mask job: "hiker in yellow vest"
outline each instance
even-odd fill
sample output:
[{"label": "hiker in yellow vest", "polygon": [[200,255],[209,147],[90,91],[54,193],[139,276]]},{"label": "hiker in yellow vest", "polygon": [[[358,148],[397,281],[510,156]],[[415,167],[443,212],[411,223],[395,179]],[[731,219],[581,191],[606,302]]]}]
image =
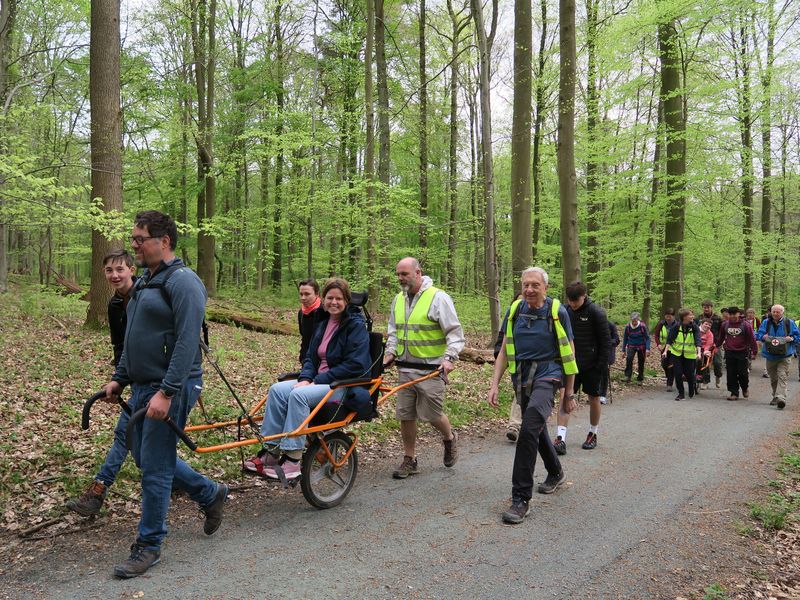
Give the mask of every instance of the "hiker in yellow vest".
[{"label": "hiker in yellow vest", "polygon": [[401,289],[393,301],[389,316],[384,361],[385,368],[395,363],[399,372],[398,385],[417,379],[441,366],[443,375],[402,389],[396,393],[396,415],[401,424],[401,433],[404,449],[404,460],[393,473],[393,478],[402,479],[419,472],[416,454],[417,420],[427,421],[443,435],[444,465],[451,468],[457,460],[457,434],[452,428],[443,408],[447,375],[452,371],[464,344],[464,335],[452,299],[443,291],[434,287],[431,278],[423,275],[418,260],[409,256],[397,263],[396,272]]},{"label": "hiker in yellow vest", "polygon": [[566,479],[547,429],[547,420],[553,411],[555,393],[561,393],[565,413],[575,411],[576,404],[573,392],[574,380],[578,370],[575,358],[571,324],[566,308],[556,299],[547,297],[548,277],[547,272],[538,267],[529,267],[521,273],[522,299],[513,303],[509,309],[504,344],[497,358],[487,399],[490,405],[498,406],[499,383],[507,366],[514,376],[516,402],[520,403],[523,417],[516,448],[512,477],[512,505],[502,516],[504,522],[514,524],[521,523],[530,510],[529,504],[533,489],[533,479],[537,450],[542,457],[548,476],[538,487],[538,493],[552,494]]},{"label": "hiker in yellow vest", "polygon": [[694,321],[694,314],[691,309],[681,308],[678,314],[678,324],[669,330],[662,357],[671,354],[674,373],[675,383],[678,393],[675,400],[679,401],[685,399],[683,378],[685,375],[688,388],[689,399],[694,396],[696,389],[696,378],[695,373],[697,358],[702,356],[701,341],[701,334],[698,326]]}]

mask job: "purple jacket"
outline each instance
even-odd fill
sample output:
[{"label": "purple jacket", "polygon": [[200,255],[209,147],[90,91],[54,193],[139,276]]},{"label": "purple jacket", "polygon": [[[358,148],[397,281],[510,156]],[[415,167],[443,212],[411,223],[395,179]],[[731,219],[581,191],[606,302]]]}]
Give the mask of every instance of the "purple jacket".
[{"label": "purple jacket", "polygon": [[717,347],[723,347],[726,351],[735,352],[749,352],[753,355],[757,354],[758,350],[754,332],[750,324],[742,318],[735,324],[725,320],[720,328],[719,337],[717,341]]}]

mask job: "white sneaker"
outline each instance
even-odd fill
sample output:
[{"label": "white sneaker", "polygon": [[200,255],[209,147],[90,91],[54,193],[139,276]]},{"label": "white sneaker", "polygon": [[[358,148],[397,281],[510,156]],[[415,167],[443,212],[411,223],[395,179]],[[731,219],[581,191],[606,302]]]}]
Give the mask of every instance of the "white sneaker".
[{"label": "white sneaker", "polygon": [[604,396],[600,396],[599,400],[602,405],[606,405],[607,403],[607,398]]}]

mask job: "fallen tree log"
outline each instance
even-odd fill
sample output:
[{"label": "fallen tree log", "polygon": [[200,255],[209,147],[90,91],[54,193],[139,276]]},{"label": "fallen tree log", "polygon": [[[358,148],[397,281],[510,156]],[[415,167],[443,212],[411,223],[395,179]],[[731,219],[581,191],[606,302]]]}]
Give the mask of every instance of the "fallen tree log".
[{"label": "fallen tree log", "polygon": [[262,315],[248,314],[237,313],[226,309],[215,306],[208,306],[206,310],[206,320],[213,322],[217,322],[225,324],[232,324],[250,330],[265,333],[269,333],[281,335],[299,335],[296,325],[267,318]]},{"label": "fallen tree log", "polygon": [[470,347],[466,347],[459,353],[459,360],[476,363],[477,364],[482,364],[486,363],[493,364],[495,361],[494,355],[492,350],[474,348]]}]

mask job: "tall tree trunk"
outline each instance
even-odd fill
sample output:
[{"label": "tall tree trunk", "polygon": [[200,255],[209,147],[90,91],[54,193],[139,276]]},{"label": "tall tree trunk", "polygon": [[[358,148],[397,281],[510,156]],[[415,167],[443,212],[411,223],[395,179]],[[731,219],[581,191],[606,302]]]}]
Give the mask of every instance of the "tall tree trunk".
[{"label": "tall tree trunk", "polygon": [[767,16],[768,24],[767,37],[766,60],[761,78],[762,90],[761,125],[762,151],[762,184],[761,227],[762,239],[767,250],[762,253],[761,262],[761,306],[763,310],[772,303],[773,297],[770,263],[773,255],[770,251],[771,213],[772,196],[771,191],[772,179],[771,132],[772,124],[771,113],[772,77],[774,57],[775,20],[774,13],[774,0],[767,0]]},{"label": "tall tree trunk", "polygon": [[448,249],[445,266],[446,282],[447,289],[454,289],[456,284],[456,224],[458,200],[458,165],[457,161],[458,143],[458,96],[459,74],[459,57],[460,37],[469,20],[468,18],[460,19],[453,9],[452,0],[447,0],[447,6],[452,29],[451,50],[451,62],[450,69],[451,73],[449,90],[450,98],[449,133],[448,171],[449,179],[448,187],[449,195],[449,224],[447,238],[447,245]]},{"label": "tall tree trunk", "polygon": [[[372,0],[366,0],[366,9],[367,29],[364,56],[364,99],[366,118],[366,141],[364,159],[364,176],[366,183],[367,209],[371,223],[375,222],[378,216],[375,204],[375,189],[374,185],[375,165],[375,121],[373,87],[373,53],[375,33],[375,8]],[[377,236],[374,228],[369,226],[367,242],[368,265],[369,271],[369,289],[370,309],[374,310],[378,309],[380,285],[377,278],[378,273],[377,248]]]},{"label": "tall tree trunk", "polygon": [[195,61],[195,82],[197,94],[198,118],[198,131],[196,135],[196,142],[198,154],[198,180],[200,187],[197,197],[198,249],[197,272],[211,297],[216,294],[217,281],[215,275],[215,256],[216,242],[214,236],[207,231],[208,222],[215,216],[216,198],[216,182],[214,172],[213,138],[214,134],[215,59],[216,49],[215,23],[216,11],[216,0],[199,0],[193,6],[192,36]]},{"label": "tall tree trunk", "polygon": [[531,164],[532,56],[532,17],[531,0],[515,0],[514,31],[514,53],[513,106],[511,152],[512,156],[511,171],[512,215],[512,271],[515,279],[532,261],[531,243],[531,190],[530,186]]},{"label": "tall tree trunk", "polygon": [[[17,9],[17,0],[0,0],[0,117],[6,118],[6,104],[9,93],[9,66],[11,58],[12,39]],[[0,294],[8,291],[9,255],[9,227],[3,214],[3,188],[5,184],[4,177],[0,172]],[[6,144],[6,137],[3,132],[4,120],[0,123],[0,155],[6,154],[9,150]]]},{"label": "tall tree trunk", "polygon": [[[120,26],[119,21],[120,7],[119,0],[109,0],[105,2],[91,2],[90,54],[91,156],[91,171],[92,199],[99,199],[102,210],[106,212],[122,212],[122,165],[121,148],[122,144],[120,94]],[[100,327],[107,322],[107,303],[112,291],[103,271],[103,258],[113,248],[122,248],[121,241],[110,241],[100,231],[92,229],[92,260],[91,283],[86,325],[90,327]]]},{"label": "tall tree trunk", "polygon": [[426,0],[419,0],[419,33],[418,37],[419,51],[419,168],[420,207],[419,244],[422,249],[427,248],[428,244],[427,226],[428,212],[428,174],[427,101],[426,44]]},{"label": "tall tree trunk", "polygon": [[[741,21],[739,27],[737,43],[737,32],[732,28],[731,33],[733,45],[739,50],[735,57],[735,65],[737,82],[738,112],[741,142],[740,156],[741,168],[741,201],[743,217],[744,263],[744,301],[745,307],[753,307],[753,182],[752,113],[752,106],[750,80],[750,54],[748,50],[748,40],[745,21]],[[747,19],[742,14],[739,19]],[[762,309],[767,309],[765,304]]]},{"label": "tall tree trunk", "polygon": [[662,305],[666,307],[681,307],[683,300],[683,263],[685,207],[686,201],[685,184],[685,119],[683,98],[685,92],[680,79],[679,48],[678,35],[674,19],[659,25],[658,31],[661,66],[661,84],[660,97],[664,110],[664,131],[666,143],[666,196],[669,207],[665,224]]},{"label": "tall tree trunk", "polygon": [[486,290],[489,301],[489,308],[492,339],[496,339],[500,324],[499,287],[496,252],[495,212],[491,114],[490,93],[491,44],[496,30],[497,14],[497,0],[492,1],[493,14],[491,32],[488,38],[485,30],[482,5],[481,0],[472,0],[472,12],[478,39],[478,49],[480,57],[481,148],[483,159],[483,189],[485,212],[485,230],[484,235]]},{"label": "tall tree trunk", "polygon": [[533,184],[533,222],[531,263],[535,262],[537,256],[541,225],[541,219],[540,215],[542,184],[541,179],[541,146],[543,135],[545,92],[545,82],[544,71],[546,63],[547,9],[547,0],[541,0],[542,29],[539,46],[538,65],[535,90],[535,114],[533,138],[532,176]]},{"label": "tall tree trunk", "polygon": [[[657,225],[655,218],[651,218],[646,249],[646,259],[644,285],[644,299],[642,309],[642,318],[645,323],[649,323],[650,319],[652,299],[652,288],[653,258]],[[660,187],[661,156],[664,125],[663,120],[663,102],[659,97],[657,111],[655,141],[653,157],[653,173],[651,189],[651,208],[657,205]],[[661,315],[667,308],[674,308],[661,306]]]},{"label": "tall tree trunk", "polygon": [[597,64],[598,0],[586,0],[587,24],[587,84],[586,91],[587,113],[587,150],[586,181],[587,203],[587,268],[586,279],[589,284],[594,284],[600,271],[599,241],[601,210],[597,199],[599,172],[598,158],[599,154],[597,128],[600,121]]},{"label": "tall tree trunk", "polygon": [[575,0],[559,0],[560,46],[559,105],[557,157],[560,205],[560,216],[563,275],[564,287],[581,278],[581,270],[578,225],[577,188],[574,155],[574,116],[575,94],[576,52],[575,21]]},{"label": "tall tree trunk", "polygon": [[274,199],[272,251],[271,284],[274,289],[279,290],[282,285],[282,251],[283,245],[282,222],[283,196],[283,174],[285,163],[285,150],[283,142],[285,98],[284,79],[283,32],[281,18],[282,0],[278,0],[275,6],[274,13],[275,54],[275,78],[277,113],[276,118],[277,122],[275,130],[277,146]]},{"label": "tall tree trunk", "polygon": [[[388,218],[388,191],[390,183],[390,143],[389,98],[385,38],[386,27],[384,11],[384,0],[375,0],[375,45],[376,79],[378,91],[378,134],[379,140],[378,179],[381,185],[379,193],[380,215],[379,223],[384,223]],[[389,259],[387,251],[389,241],[385,230],[378,225],[379,250],[378,255],[380,272],[384,274],[380,284],[380,289],[389,289]]]}]

